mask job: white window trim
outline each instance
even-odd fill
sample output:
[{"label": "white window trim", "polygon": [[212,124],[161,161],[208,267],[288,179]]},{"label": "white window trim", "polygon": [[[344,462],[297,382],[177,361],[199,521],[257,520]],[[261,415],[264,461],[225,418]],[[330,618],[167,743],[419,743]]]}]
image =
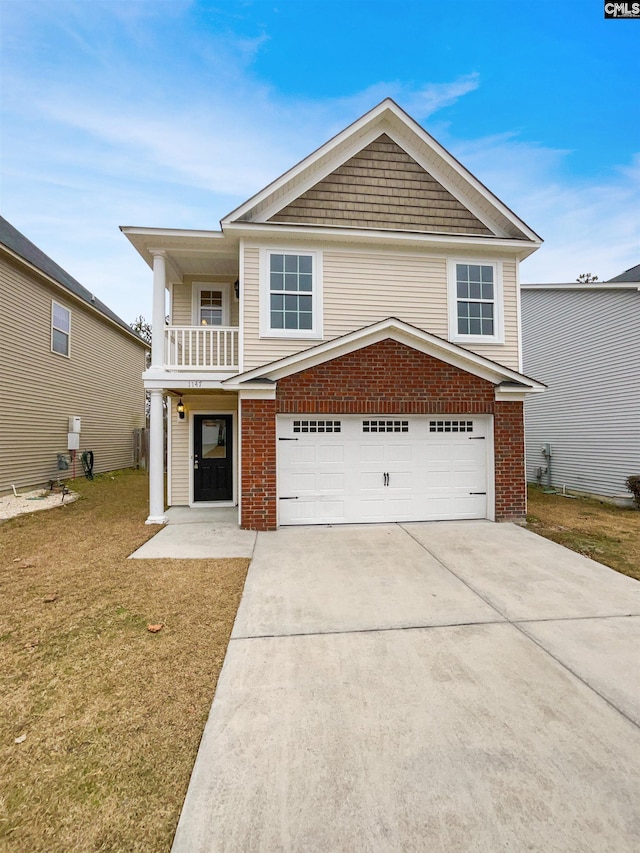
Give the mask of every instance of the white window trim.
[{"label": "white window trim", "polygon": [[[51,348],[51,352],[55,354],[66,358],[70,358],[71,350],[71,310],[64,305],[52,299],[51,310],[51,337],[50,342]],[[69,319],[69,331],[67,332],[54,326],[54,310],[56,306],[61,309],[67,312]],[[68,340],[67,353],[62,353],[54,349],[54,343],[53,336],[55,330],[67,335]]]},{"label": "white window trim", "polygon": [[[461,257],[461,258],[447,258],[448,299],[449,340],[454,343],[471,344],[504,344],[503,281],[503,263],[499,260],[493,260]],[[494,335],[480,335],[462,334],[458,333],[456,268],[457,264],[492,266],[494,270]]]},{"label": "white window trim", "polygon": [[[267,338],[312,339],[321,340],[323,336],[323,302],[322,295],[323,277],[322,252],[316,249],[307,249],[303,247],[295,247],[281,248],[271,247],[260,249],[260,338]],[[313,326],[311,330],[284,329],[271,329],[270,324],[270,257],[273,254],[308,255],[312,256],[312,275],[313,279],[312,300],[312,308]]]},{"label": "white window trim", "polygon": [[[194,326],[201,326],[200,313],[201,292],[204,290],[220,290],[222,293],[222,327],[230,327],[230,298],[231,282],[202,282],[194,282],[192,285],[192,321]],[[217,325],[210,328],[220,328]]]}]

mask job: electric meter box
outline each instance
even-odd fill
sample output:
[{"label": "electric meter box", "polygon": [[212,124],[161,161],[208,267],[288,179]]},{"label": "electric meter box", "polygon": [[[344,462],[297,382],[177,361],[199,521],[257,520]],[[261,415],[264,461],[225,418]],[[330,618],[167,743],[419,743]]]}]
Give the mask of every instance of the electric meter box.
[{"label": "electric meter box", "polygon": [[79,450],[79,440],[80,436],[79,432],[68,432],[68,450]]},{"label": "electric meter box", "polygon": [[77,416],[73,417],[69,417],[68,422],[68,433],[81,433],[81,417]]}]

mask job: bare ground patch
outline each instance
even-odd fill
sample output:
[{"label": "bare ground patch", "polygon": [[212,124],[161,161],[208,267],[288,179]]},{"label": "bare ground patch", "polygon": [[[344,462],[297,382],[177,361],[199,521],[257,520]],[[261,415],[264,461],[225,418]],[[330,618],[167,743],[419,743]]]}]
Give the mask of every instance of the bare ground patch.
[{"label": "bare ground patch", "polygon": [[528,491],[528,507],[527,526],[534,532],[640,581],[640,513],[637,509],[620,507],[597,500],[585,498],[569,498],[558,495],[545,494],[539,487],[531,486]]},{"label": "bare ground patch", "polygon": [[[127,471],[73,484],[81,499],[43,513],[22,516],[0,524],[0,694],[3,698],[0,719],[0,847],[9,851],[160,851],[169,849],[243,587],[249,560],[126,560],[156,529],[145,527],[147,479],[141,472]],[[164,625],[157,634],[147,631],[148,624]]]}]

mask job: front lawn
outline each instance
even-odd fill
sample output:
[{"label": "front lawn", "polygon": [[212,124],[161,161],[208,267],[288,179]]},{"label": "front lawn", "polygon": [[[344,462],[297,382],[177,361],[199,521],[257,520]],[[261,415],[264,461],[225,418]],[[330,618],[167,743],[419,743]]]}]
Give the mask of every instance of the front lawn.
[{"label": "front lawn", "polygon": [[623,508],[594,499],[566,497],[559,495],[545,494],[539,487],[530,486],[528,492],[528,507],[527,526],[536,533],[570,548],[635,579],[640,580],[640,511],[632,508]]},{"label": "front lawn", "polygon": [[[169,851],[245,579],[249,560],[127,560],[128,555],[157,531],[144,525],[148,480],[142,472],[126,471],[75,482],[81,498],[73,504],[0,523],[0,739],[0,849],[8,851]],[[147,624],[164,624],[158,633],[149,633]]]}]

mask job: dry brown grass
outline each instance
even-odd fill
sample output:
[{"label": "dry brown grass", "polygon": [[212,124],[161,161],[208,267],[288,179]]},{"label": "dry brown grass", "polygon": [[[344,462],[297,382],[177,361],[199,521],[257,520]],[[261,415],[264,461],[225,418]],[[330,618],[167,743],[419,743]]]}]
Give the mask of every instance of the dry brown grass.
[{"label": "dry brown grass", "polygon": [[[126,560],[127,556],[156,531],[145,526],[147,478],[140,472],[127,471],[76,483],[81,499],[68,506],[10,520],[0,525],[0,640],[1,752],[0,849],[10,851],[161,851],[169,849],[243,587],[249,560]],[[157,635],[147,632],[147,623],[165,623]]]},{"label": "dry brown grass", "polygon": [[597,500],[585,498],[572,498],[546,494],[538,487],[530,487],[528,493],[528,526],[535,532],[640,581],[640,512],[633,508],[622,508]]}]

